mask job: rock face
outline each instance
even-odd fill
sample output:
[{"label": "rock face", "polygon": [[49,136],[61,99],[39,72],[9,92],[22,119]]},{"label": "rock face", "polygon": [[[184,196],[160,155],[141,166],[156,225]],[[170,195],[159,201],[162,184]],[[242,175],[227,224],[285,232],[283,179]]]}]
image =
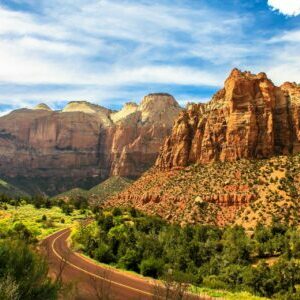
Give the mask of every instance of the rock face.
[{"label": "rock face", "polygon": [[[176,118],[181,110],[178,104],[173,97],[167,94],[150,94],[143,99],[139,107],[132,107],[132,104],[127,105],[119,112],[113,115],[111,119],[115,118],[115,126],[106,132],[105,142],[107,146],[102,148],[107,150],[104,155],[99,155],[111,164],[110,174],[115,176],[117,175],[125,177],[137,177],[147,169],[153,165],[157,157],[160,148],[165,138],[170,132]],[[125,114],[122,119],[118,114]],[[129,114],[128,110],[134,112]],[[104,159],[103,164],[106,164]]]},{"label": "rock face", "polygon": [[154,167],[145,173],[127,189],[107,201],[103,206],[133,206],[147,213],[160,215],[171,222],[182,223],[199,223],[223,225],[235,223],[251,228],[258,222],[269,224],[275,215],[279,219],[297,223],[300,216],[300,187],[299,183],[300,153],[300,86],[294,83],[286,83],[277,88],[263,73],[256,75],[234,69],[225,83],[225,87],[216,93],[208,104],[188,104],[187,108],[181,112],[174,124],[172,132],[166,139]]},{"label": "rock face", "polygon": [[295,153],[300,151],[300,87],[294,83],[286,83],[277,88],[267,77],[265,73],[254,75],[249,72],[244,72],[234,69],[225,82],[225,87],[215,94],[210,103],[189,105],[187,109],[181,113],[172,129],[172,133],[166,140],[156,163],[162,170],[180,166],[186,166],[192,163],[208,163],[214,161],[233,161],[243,158],[265,158],[279,154]]},{"label": "rock face", "polygon": [[119,175],[129,177],[138,176],[155,162],[160,147],[164,139],[170,132],[174,121],[181,109],[173,97],[165,94],[153,94],[145,97],[139,106],[132,103],[126,105],[121,111],[115,112],[100,106],[83,101],[70,102],[62,111],[52,111],[46,104],[40,104],[33,109],[20,109],[0,118],[0,176],[13,179],[21,177],[30,179],[47,180],[48,184],[44,191],[51,195],[77,185],[85,179],[92,178],[96,179],[90,185],[98,184],[100,179],[104,179],[111,175]]}]

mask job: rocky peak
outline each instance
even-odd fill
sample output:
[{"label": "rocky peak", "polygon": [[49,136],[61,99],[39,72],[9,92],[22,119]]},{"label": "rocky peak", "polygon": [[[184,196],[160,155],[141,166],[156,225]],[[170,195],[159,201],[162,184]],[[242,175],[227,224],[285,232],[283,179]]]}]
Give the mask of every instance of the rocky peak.
[{"label": "rocky peak", "polygon": [[300,85],[295,82],[286,82],[284,83],[279,87],[284,90],[295,89],[300,89]]},{"label": "rocky peak", "polygon": [[127,109],[136,108],[138,107],[138,104],[134,102],[128,102],[124,104],[123,109]]},{"label": "rocky peak", "polygon": [[32,109],[37,110],[43,110],[52,111],[52,110],[48,105],[44,103],[41,103],[37,105]]},{"label": "rocky peak", "polygon": [[275,86],[265,73],[253,74],[247,71],[243,72],[234,68],[226,80],[224,88],[214,95],[211,101],[204,105],[200,104],[190,105],[187,110],[183,111],[175,122],[171,135],[167,138],[157,161],[157,165],[164,169],[187,165],[191,163],[207,163],[218,160],[225,161],[232,161],[243,158],[266,158],[276,154],[294,153],[300,151],[300,88],[297,84],[286,83],[280,88]]},{"label": "rocky peak", "polygon": [[96,104],[91,103],[86,101],[71,101],[63,108],[62,113],[75,112],[80,112],[88,114],[95,114],[104,126],[111,126],[112,122],[110,118],[111,110]]},{"label": "rocky peak", "polygon": [[149,122],[151,123],[156,122],[162,122],[171,126],[174,120],[174,116],[178,114],[181,110],[181,109],[178,103],[174,98],[174,97],[169,94],[165,93],[153,93],[144,97],[140,104],[138,109],[142,114],[141,119],[142,123]]},{"label": "rocky peak", "polygon": [[63,108],[62,112],[73,112],[77,111],[87,113],[97,113],[102,112],[108,115],[108,114],[112,111],[108,109],[96,104],[91,103],[87,101],[71,101]]},{"label": "rocky peak", "polygon": [[121,121],[127,119],[127,117],[137,112],[138,106],[136,103],[132,102],[127,102],[129,103],[125,103],[125,104],[121,110],[117,112],[113,113],[112,113],[110,117],[113,122],[116,123]]},{"label": "rocky peak", "polygon": [[263,80],[264,79],[268,79],[266,73],[262,72],[258,73],[259,74],[254,74],[249,71],[242,71],[237,68],[234,68],[231,72],[228,78],[226,79],[229,80],[235,78],[242,78],[255,80],[253,79],[259,79]]},{"label": "rocky peak", "polygon": [[[139,176],[155,163],[160,148],[166,136],[170,134],[173,123],[180,109],[177,103],[172,96],[157,95],[147,99],[140,105],[131,102],[126,104],[118,113],[85,101],[75,101],[68,103],[62,111],[50,112],[46,110],[20,109],[0,118],[0,172],[6,176],[14,177],[23,176],[34,182],[34,178],[39,178],[38,182],[48,182],[41,188],[48,187],[46,193],[52,193],[56,190],[63,191],[66,187],[65,182],[70,188],[79,184],[102,179],[112,175],[120,175],[126,177],[135,177]],[[160,112],[158,107],[164,107]],[[142,118],[148,120],[142,123]],[[149,110],[154,109],[153,115]]]},{"label": "rocky peak", "polygon": [[179,105],[172,95],[171,95],[167,93],[152,93],[150,94],[149,94],[143,98],[139,107],[140,110],[144,111],[155,110],[159,110],[159,108],[165,109],[166,108],[173,107],[179,107]]}]

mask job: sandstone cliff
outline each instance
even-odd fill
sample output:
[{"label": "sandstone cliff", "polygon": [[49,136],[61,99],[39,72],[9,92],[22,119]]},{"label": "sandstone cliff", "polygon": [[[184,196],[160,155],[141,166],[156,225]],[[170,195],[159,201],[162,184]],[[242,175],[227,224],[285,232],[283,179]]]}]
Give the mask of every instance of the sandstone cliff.
[{"label": "sandstone cliff", "polygon": [[171,134],[165,142],[156,164],[162,169],[180,166],[186,166],[191,163],[206,163],[214,161],[233,161],[243,158],[266,158],[273,155],[299,152],[300,130],[299,124],[300,116],[300,87],[291,83],[286,83],[280,87],[276,87],[268,77],[263,73],[256,75],[234,69],[225,82],[225,87],[215,94],[210,103],[189,105],[188,109],[182,112],[176,122]]},{"label": "sandstone cliff", "polygon": [[[137,177],[155,162],[160,147],[165,137],[169,134],[175,119],[181,110],[177,102],[172,96],[164,94],[154,94],[144,97],[140,105],[134,104],[126,104],[122,110],[117,112],[83,101],[72,101],[61,111],[52,111],[46,104],[40,104],[33,109],[20,109],[0,118],[0,175],[16,183],[21,180],[26,186],[26,180],[37,183],[41,191],[46,192],[51,195],[73,187],[80,186],[89,188],[111,175],[120,175],[126,177]],[[85,186],[86,181],[90,184]]]},{"label": "sandstone cliff", "polygon": [[171,133],[166,139],[162,147],[155,166],[126,190],[108,201],[106,206],[133,206],[148,213],[157,214],[171,221],[185,223],[203,222],[221,225],[236,223],[251,227],[257,222],[270,223],[273,217],[286,221],[297,223],[300,218],[299,212],[300,178],[300,147],[300,86],[294,83],[286,83],[279,87],[275,86],[264,73],[256,75],[234,69],[226,81],[224,88],[217,92],[208,104],[189,104],[176,120]]}]

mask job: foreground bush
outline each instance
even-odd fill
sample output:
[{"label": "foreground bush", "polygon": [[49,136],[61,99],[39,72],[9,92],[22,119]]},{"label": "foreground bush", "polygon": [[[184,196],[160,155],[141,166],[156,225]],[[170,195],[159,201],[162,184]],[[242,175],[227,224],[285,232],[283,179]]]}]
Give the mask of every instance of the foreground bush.
[{"label": "foreground bush", "polygon": [[8,240],[0,240],[0,291],[1,299],[14,300],[20,299],[25,300],[46,300],[57,299],[59,289],[59,285],[51,282],[47,275],[48,273],[48,268],[43,258],[36,254],[22,241],[14,241],[6,239]]}]

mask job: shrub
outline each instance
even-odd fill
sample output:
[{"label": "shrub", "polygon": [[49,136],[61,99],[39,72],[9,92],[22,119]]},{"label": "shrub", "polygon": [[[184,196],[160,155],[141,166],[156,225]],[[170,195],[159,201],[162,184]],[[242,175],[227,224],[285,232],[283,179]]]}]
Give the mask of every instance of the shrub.
[{"label": "shrub", "polygon": [[101,243],[98,248],[97,247],[94,251],[94,256],[99,262],[108,263],[114,262],[114,256],[112,252],[112,251],[109,246],[104,243]]},{"label": "shrub", "polygon": [[15,299],[30,300],[34,299],[41,300],[46,300],[57,299],[60,287],[57,283],[52,283],[48,276],[48,268],[44,260],[38,255],[32,252],[24,242],[20,241],[2,240],[0,243],[0,281],[1,299],[5,299],[3,295],[8,297],[7,299]]},{"label": "shrub", "polygon": [[127,249],[127,250],[124,256],[120,258],[119,263],[118,265],[123,268],[125,269],[132,270],[138,272],[139,272],[139,264],[140,262],[139,255],[136,250],[131,249]]},{"label": "shrub", "polygon": [[161,259],[156,259],[152,257],[147,259],[142,260],[141,264],[140,265],[140,270],[142,275],[151,277],[156,278],[157,278],[162,275],[164,266],[164,261]]},{"label": "shrub", "polygon": [[215,275],[209,275],[211,276],[204,277],[203,280],[203,285],[209,288],[216,289],[226,289],[227,285]]}]

